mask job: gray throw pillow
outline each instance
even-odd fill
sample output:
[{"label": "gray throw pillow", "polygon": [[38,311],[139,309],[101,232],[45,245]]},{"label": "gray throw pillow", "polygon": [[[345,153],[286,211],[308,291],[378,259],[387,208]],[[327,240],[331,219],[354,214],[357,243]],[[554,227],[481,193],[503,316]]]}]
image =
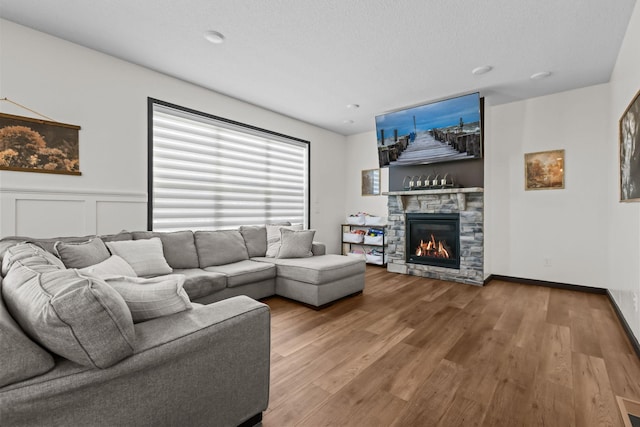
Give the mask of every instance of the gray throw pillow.
[{"label": "gray throw pillow", "polygon": [[197,231],[194,233],[196,245],[198,253],[200,269],[212,266],[222,265],[249,259],[247,249],[243,238],[238,230],[221,230],[219,231]]},{"label": "gray throw pillow", "polygon": [[284,228],[281,231],[281,237],[280,248],[277,255],[277,258],[304,258],[313,256],[312,249],[312,244],[315,233],[315,230],[311,230],[295,231]]},{"label": "gray throw pillow", "polygon": [[267,233],[266,226],[240,226],[240,232],[245,242],[249,257],[264,257],[267,250]]},{"label": "gray throw pillow", "polygon": [[97,264],[108,259],[110,255],[108,250],[104,243],[101,239],[97,237],[88,241],[80,243],[68,243],[60,241],[56,242],[54,246],[54,250],[57,255],[62,261],[67,268],[82,268]]},{"label": "gray throw pillow", "polygon": [[158,237],[144,240],[119,241],[107,242],[106,244],[112,254],[117,255],[124,259],[133,269],[138,276],[155,276],[169,274],[173,272],[172,268],[168,265],[164,256],[162,242]]}]

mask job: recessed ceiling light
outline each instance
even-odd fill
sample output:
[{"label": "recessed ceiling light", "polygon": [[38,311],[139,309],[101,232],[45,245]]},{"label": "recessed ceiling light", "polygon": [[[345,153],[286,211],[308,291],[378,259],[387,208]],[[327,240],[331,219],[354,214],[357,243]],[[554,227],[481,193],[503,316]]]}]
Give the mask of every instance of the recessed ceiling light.
[{"label": "recessed ceiling light", "polygon": [[530,79],[534,80],[538,80],[546,78],[550,76],[552,72],[544,71],[543,72],[539,72],[535,73],[530,76]]},{"label": "recessed ceiling light", "polygon": [[212,31],[206,31],[204,34],[204,38],[208,41],[214,44],[220,44],[224,42],[225,38],[225,36],[221,33],[220,32],[211,30]]},{"label": "recessed ceiling light", "polygon": [[352,124],[355,122],[352,120],[344,120],[343,123],[346,124]]},{"label": "recessed ceiling light", "polygon": [[360,107],[360,105],[358,104],[350,104],[346,105],[347,108],[352,109],[356,109]]},{"label": "recessed ceiling light", "polygon": [[472,70],[472,74],[477,75],[485,74],[486,73],[492,70],[493,67],[488,65],[483,65],[485,66],[480,66],[475,68]]}]

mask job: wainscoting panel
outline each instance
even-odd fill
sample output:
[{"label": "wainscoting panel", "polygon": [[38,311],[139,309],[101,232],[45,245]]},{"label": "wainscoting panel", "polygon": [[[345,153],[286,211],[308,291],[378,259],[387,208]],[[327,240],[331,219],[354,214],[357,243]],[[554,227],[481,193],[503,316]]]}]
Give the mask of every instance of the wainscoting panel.
[{"label": "wainscoting panel", "polygon": [[133,230],[146,230],[146,211],[147,193],[90,191],[85,190],[41,189],[16,189],[0,188],[0,237],[15,235],[46,238],[60,236],[102,234],[114,233],[124,229]]},{"label": "wainscoting panel", "polygon": [[147,214],[147,204],[136,201],[98,201],[96,205],[96,226],[97,234],[109,234],[116,233],[123,230],[146,230],[147,226],[146,220]]}]

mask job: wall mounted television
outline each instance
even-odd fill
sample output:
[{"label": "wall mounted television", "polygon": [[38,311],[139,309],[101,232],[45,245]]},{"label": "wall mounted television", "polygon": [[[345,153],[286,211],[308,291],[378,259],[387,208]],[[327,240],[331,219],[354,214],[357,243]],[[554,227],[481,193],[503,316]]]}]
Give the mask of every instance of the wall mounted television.
[{"label": "wall mounted television", "polygon": [[482,142],[481,99],[478,92],[390,112],[376,116],[376,127],[378,154],[380,167],[417,165],[482,158]]}]

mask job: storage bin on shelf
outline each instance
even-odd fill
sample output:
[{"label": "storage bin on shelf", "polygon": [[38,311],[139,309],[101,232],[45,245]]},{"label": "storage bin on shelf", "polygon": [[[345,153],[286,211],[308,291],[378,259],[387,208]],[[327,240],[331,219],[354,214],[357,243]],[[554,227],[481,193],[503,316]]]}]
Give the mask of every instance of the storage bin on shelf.
[{"label": "storage bin on shelf", "polygon": [[346,218],[347,224],[354,225],[365,225],[365,216],[363,215],[359,215],[355,216],[349,216]]},{"label": "storage bin on shelf", "polygon": [[369,216],[369,215],[364,217],[364,224],[367,225],[386,225],[386,218],[377,216]]},{"label": "storage bin on shelf", "polygon": [[343,233],[343,242],[352,243],[363,243],[364,239],[364,234],[345,232],[347,233]]},{"label": "storage bin on shelf", "polygon": [[381,253],[376,252],[378,251],[374,251],[366,254],[366,260],[368,263],[381,265],[386,264],[386,256]]},{"label": "storage bin on shelf", "polygon": [[383,235],[379,235],[375,236],[365,235],[364,238],[364,244],[371,245],[383,245],[384,240],[384,236]]}]

